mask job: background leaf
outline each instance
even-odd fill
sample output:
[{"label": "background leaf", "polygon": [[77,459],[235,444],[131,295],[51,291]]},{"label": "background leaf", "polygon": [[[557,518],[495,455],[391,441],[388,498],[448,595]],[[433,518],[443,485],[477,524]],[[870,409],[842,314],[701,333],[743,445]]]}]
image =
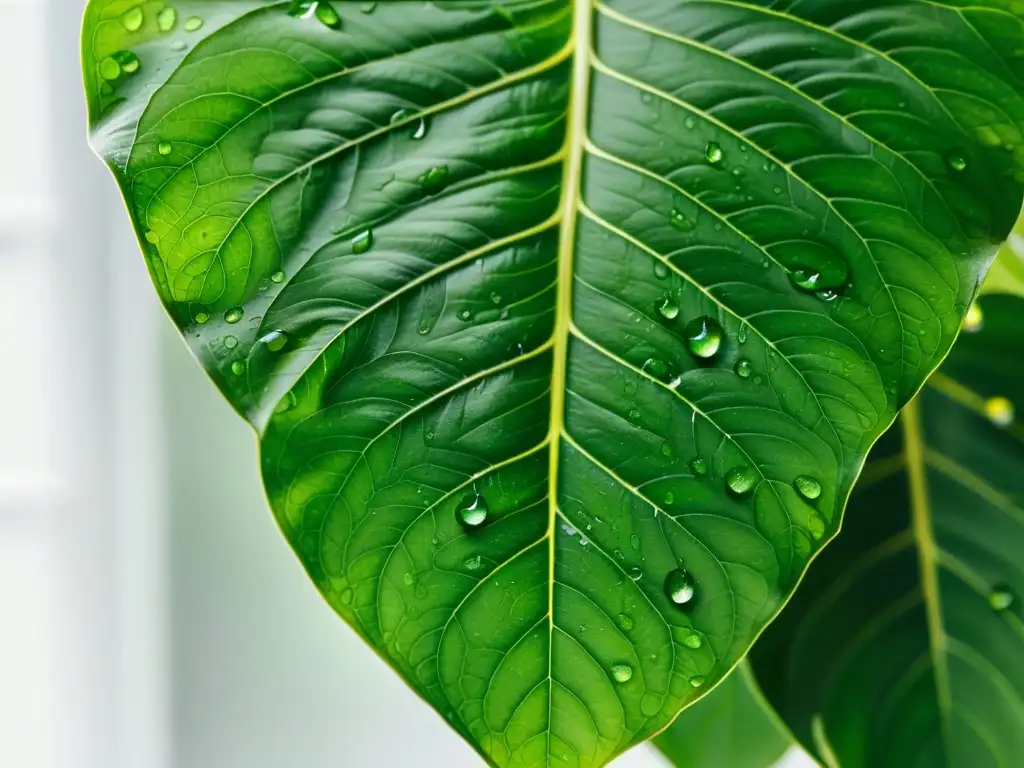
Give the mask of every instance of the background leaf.
[{"label": "background leaf", "polygon": [[283,533],[330,604],[492,763],[598,766],[661,728],[730,670],[794,588],[811,557],[833,534],[865,451],[948,350],[982,276],[1020,208],[1021,99],[1020,21],[997,0],[980,10],[926,2],[771,2],[616,0],[592,6],[559,0],[278,4],[93,0],[86,14],[83,57],[94,145],[116,173],[163,302],[211,377],[260,434],[266,490]]},{"label": "background leaf", "polygon": [[942,368],[876,448],[852,497],[842,535],[810,569],[803,588],[753,650],[753,663],[766,694],[804,744],[830,766],[991,766],[1015,764],[1024,746],[1024,631],[1020,597],[1024,592],[1024,427],[1014,414],[1024,403],[1024,298],[988,294],[979,301],[980,311]]},{"label": "background leaf", "polygon": [[707,696],[682,713],[670,727],[654,739],[655,746],[678,768],[772,768],[792,744],[791,737],[770,707],[766,705],[747,664],[743,662]]}]

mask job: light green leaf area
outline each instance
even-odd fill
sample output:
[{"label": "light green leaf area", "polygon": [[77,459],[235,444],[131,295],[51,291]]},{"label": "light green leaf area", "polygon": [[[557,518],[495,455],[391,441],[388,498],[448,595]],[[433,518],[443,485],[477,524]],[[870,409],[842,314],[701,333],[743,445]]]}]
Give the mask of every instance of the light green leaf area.
[{"label": "light green leaf area", "polygon": [[867,450],[946,352],[1021,203],[1024,37],[1012,7],[991,1],[964,9],[927,2],[617,0],[596,4],[543,0],[283,4],[183,1],[168,24],[163,5],[93,0],[86,13],[84,57],[93,143],[118,178],[161,298],[210,377],[260,434],[265,485],[280,528],[329,604],[494,766],[598,766],[657,731],[726,675],[788,598],[811,558],[837,530],[846,496]]},{"label": "light green leaf area", "polygon": [[796,597],[753,649],[753,666],[766,695],[804,744],[828,764],[851,768],[921,767],[982,768],[1017,765],[1024,748],[1024,603],[1024,422],[1024,298],[988,294],[979,301],[978,324],[959,339],[946,363],[875,449],[850,502],[842,535],[813,565]]},{"label": "light green leaf area", "polygon": [[1024,217],[1022,217],[1001,249],[987,276],[983,285],[983,293],[1006,293],[1024,296]]},{"label": "light green leaf area", "polygon": [[709,694],[680,715],[668,729],[654,739],[657,749],[677,768],[772,768],[792,744],[791,737],[765,702],[746,663],[742,663]]}]

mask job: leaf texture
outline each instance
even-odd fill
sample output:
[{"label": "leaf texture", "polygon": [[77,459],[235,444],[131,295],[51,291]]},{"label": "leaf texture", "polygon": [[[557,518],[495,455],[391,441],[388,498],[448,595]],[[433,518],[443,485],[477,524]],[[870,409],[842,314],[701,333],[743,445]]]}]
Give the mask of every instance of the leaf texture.
[{"label": "leaf texture", "polygon": [[842,534],[809,571],[806,584],[753,650],[754,667],[768,697],[804,744],[830,766],[912,766],[980,768],[1015,765],[1024,746],[1024,622],[1020,596],[1024,594],[1024,426],[1014,414],[1024,408],[1024,299],[1007,295],[984,295],[973,331],[962,335],[944,366],[876,448],[853,495]]},{"label": "leaf texture", "polygon": [[928,2],[673,0],[482,0],[292,5],[239,1],[161,3],[93,0],[86,11],[83,58],[94,146],[117,176],[161,298],[209,376],[259,433],[266,490],[280,528],[329,604],[489,761],[498,766],[598,766],[659,730],[728,673],[789,596],[814,554],[833,536],[865,453],[948,350],[983,275],[1020,209],[1024,65],[1017,7],[993,0],[969,6]]}]

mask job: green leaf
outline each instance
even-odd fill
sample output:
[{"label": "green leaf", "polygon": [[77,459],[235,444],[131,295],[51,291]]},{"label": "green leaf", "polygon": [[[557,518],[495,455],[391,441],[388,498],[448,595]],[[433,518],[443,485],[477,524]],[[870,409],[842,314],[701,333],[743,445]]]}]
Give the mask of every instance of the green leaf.
[{"label": "green leaf", "polygon": [[187,0],[162,22],[163,2],[92,0],[86,12],[83,56],[93,144],[116,174],[161,298],[197,357],[228,399],[259,433],[266,490],[280,528],[329,604],[495,766],[600,765],[663,727],[727,673],[786,601],[811,558],[838,529],[843,504],[868,448],[944,355],[1021,203],[1022,43],[1015,6],[958,9],[929,2],[737,2],[733,0],[613,0],[601,5],[540,0],[288,4]]},{"label": "green leaf", "polygon": [[771,708],[766,705],[747,664],[743,662],[709,694],[687,710],[665,731],[654,739],[655,746],[678,768],[772,768],[794,742]]},{"label": "green leaf", "polygon": [[983,285],[983,291],[987,293],[1006,293],[1024,296],[1024,216],[1017,223],[1007,241],[1001,249]]},{"label": "green leaf", "polygon": [[768,698],[804,744],[828,764],[846,767],[945,766],[971,768],[1016,765],[1024,748],[1024,626],[1021,597],[1024,593],[1024,425],[1014,413],[1024,410],[1024,298],[988,294],[980,300],[980,329],[962,335],[946,363],[875,449],[852,498],[842,534],[809,570],[803,588],[753,649],[754,668]]}]

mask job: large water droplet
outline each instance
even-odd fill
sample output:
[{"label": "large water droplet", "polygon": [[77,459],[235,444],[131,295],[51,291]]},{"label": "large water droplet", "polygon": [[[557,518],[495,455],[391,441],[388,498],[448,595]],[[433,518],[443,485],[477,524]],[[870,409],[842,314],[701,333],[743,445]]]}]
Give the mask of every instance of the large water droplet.
[{"label": "large water droplet", "polygon": [[753,367],[750,361],[744,358],[740,358],[737,362],[734,369],[736,374],[742,379],[746,379],[750,378],[753,372]]},{"label": "large water droplet", "polygon": [[157,150],[159,155],[163,156],[167,156],[171,154],[173,148],[170,142],[162,142],[158,144]]},{"label": "large water droplet", "polygon": [[237,324],[243,317],[244,311],[240,306],[227,310],[224,317],[225,321],[230,324]]},{"label": "large water droplet", "polygon": [[1003,611],[1009,609],[1015,603],[1015,597],[1008,587],[1002,586],[998,586],[993,588],[988,597],[988,602],[991,609],[995,611]]},{"label": "large water droplet", "polygon": [[665,590],[666,594],[673,603],[679,606],[687,606],[692,602],[695,595],[695,583],[693,578],[685,569],[679,568],[670,572],[666,578],[665,585]]},{"label": "large water droplet", "polygon": [[722,336],[722,329],[717,320],[707,316],[703,316],[695,319],[687,325],[684,332],[688,341],[690,350],[695,355],[702,358],[710,358],[717,354],[721,344]]},{"label": "large water droplet", "polygon": [[751,466],[745,465],[740,465],[730,470],[726,475],[726,482],[729,489],[734,493],[738,495],[744,495],[752,490],[758,481],[758,474]]},{"label": "large water droplet", "polygon": [[814,500],[820,497],[822,490],[820,482],[814,478],[806,475],[801,475],[794,479],[793,484],[800,495],[806,499],[810,500]]},{"label": "large water droplet", "polygon": [[972,303],[966,315],[963,328],[964,332],[972,333],[980,331],[983,327],[984,323],[984,316],[981,307],[976,303]]},{"label": "large water droplet", "polygon": [[374,241],[372,229],[367,229],[355,236],[352,242],[352,250],[354,254],[361,254],[365,253],[371,249]]},{"label": "large water droplet", "polygon": [[474,529],[480,527],[485,523],[488,515],[488,508],[485,499],[478,493],[476,493],[470,502],[458,510],[458,519],[463,526],[469,529]]},{"label": "large water droplet", "polygon": [[117,60],[111,56],[102,59],[99,65],[99,70],[100,74],[105,80],[110,81],[116,80],[121,74],[121,66]]},{"label": "large water droplet", "polygon": [[670,320],[676,318],[679,313],[679,305],[673,296],[665,296],[658,304],[658,311],[663,317]]},{"label": "large water droplet", "polygon": [[632,678],[633,674],[632,666],[623,663],[612,666],[611,671],[613,677],[616,682],[623,683],[627,682]]},{"label": "large water droplet", "polygon": [[946,159],[948,166],[954,171],[959,173],[965,171],[967,167],[967,161],[961,152],[953,150],[947,154]]},{"label": "large water droplet", "polygon": [[625,631],[633,630],[634,625],[634,621],[627,613],[619,613],[616,618],[616,622],[621,629]]},{"label": "large water droplet", "polygon": [[205,311],[201,310],[196,312],[194,317],[196,323],[202,325],[209,321],[210,317],[209,313]]},{"label": "large water droplet", "polygon": [[707,460],[699,456],[698,456],[690,461],[690,466],[695,475],[700,476],[704,476],[708,474],[709,470],[709,466]]},{"label": "large water droplet", "polygon": [[246,367],[244,362],[239,360],[233,361],[230,367],[233,374],[237,376],[241,376],[245,371]]},{"label": "large water droplet", "polygon": [[1015,416],[1015,406],[1007,397],[998,396],[990,398],[985,402],[984,407],[985,414],[993,424],[1002,427],[1010,426],[1014,422]]},{"label": "large water droplet", "polygon": [[285,279],[286,276],[284,271],[278,270],[270,275],[270,280],[275,283],[282,283]]},{"label": "large water droplet", "polygon": [[173,8],[167,7],[158,12],[156,19],[159,31],[165,33],[172,31],[177,22],[177,11]]},{"label": "large water droplet", "polygon": [[642,571],[638,566],[633,566],[628,570],[628,574],[630,579],[635,582],[639,581],[642,577]]},{"label": "large water droplet", "polygon": [[683,644],[690,649],[699,649],[702,645],[702,639],[700,635],[696,633],[692,633],[683,639]]},{"label": "large water droplet", "polygon": [[705,152],[705,157],[708,163],[712,165],[717,165],[723,160],[724,154],[719,144],[715,142],[710,142],[706,145]]},{"label": "large water droplet", "polygon": [[781,265],[788,270],[791,281],[800,288],[809,292],[821,292],[840,288],[845,284],[849,276],[849,266],[845,258],[830,248],[820,243],[800,240],[781,243],[772,249],[773,255]]},{"label": "large water droplet", "polygon": [[450,173],[447,165],[434,166],[421,176],[419,181],[422,187],[429,193],[435,193],[441,191],[448,183]]},{"label": "large water droplet", "polygon": [[120,22],[124,29],[130,32],[135,32],[140,29],[144,21],[143,12],[140,7],[136,7],[123,14],[120,18]]},{"label": "large water droplet", "polygon": [[185,21],[183,28],[186,32],[194,32],[199,30],[204,26],[204,21],[200,17],[194,16]]},{"label": "large water droplet", "polygon": [[273,330],[262,337],[260,340],[270,351],[275,352],[281,351],[287,344],[289,340],[287,333],[281,330]]}]

